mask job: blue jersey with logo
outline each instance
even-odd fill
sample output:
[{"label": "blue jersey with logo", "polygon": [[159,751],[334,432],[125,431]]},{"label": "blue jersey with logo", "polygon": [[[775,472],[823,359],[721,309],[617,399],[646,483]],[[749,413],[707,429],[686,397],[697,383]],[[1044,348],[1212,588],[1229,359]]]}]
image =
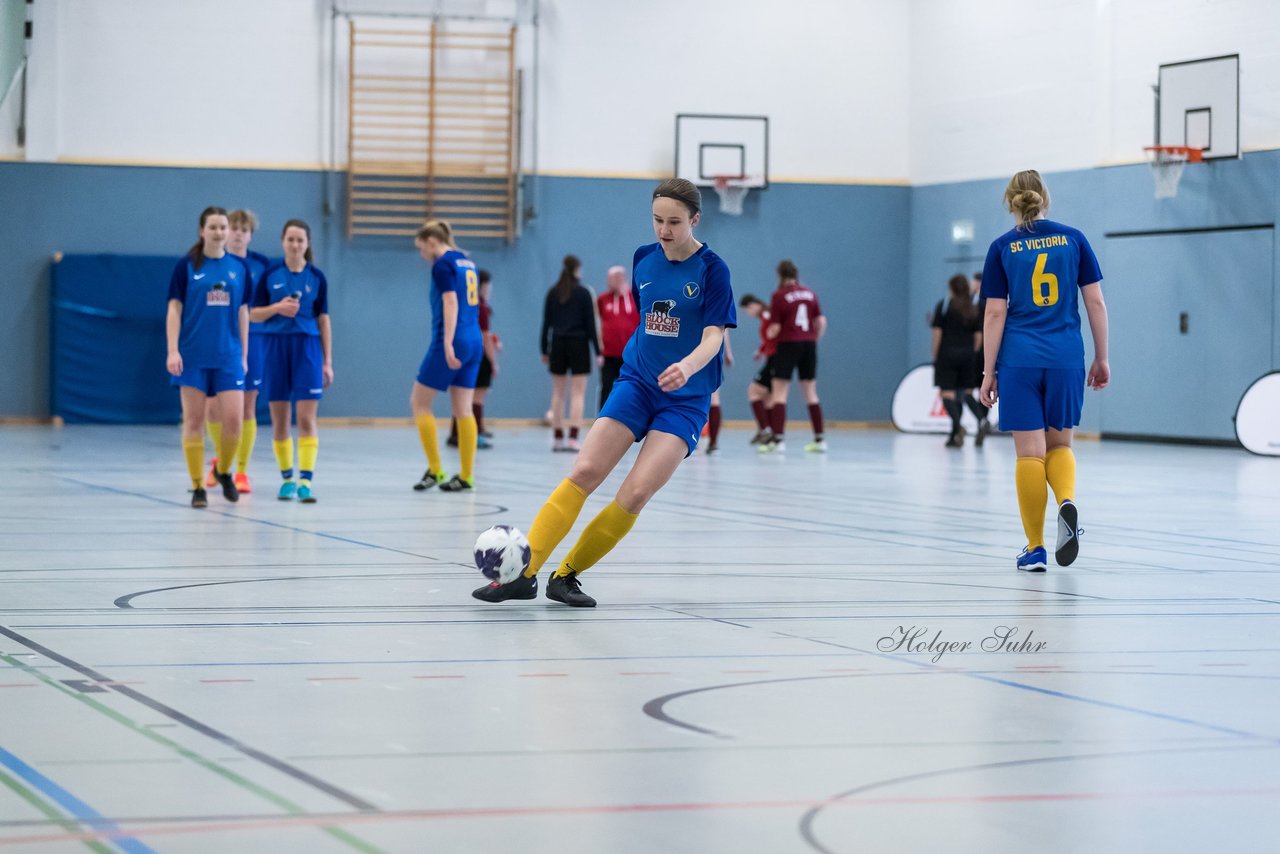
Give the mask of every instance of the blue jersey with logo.
[{"label": "blue jersey with logo", "polygon": [[282,260],[267,268],[257,281],[253,301],[255,307],[267,306],[293,295],[299,300],[300,308],[297,314],[292,318],[279,314],[273,315],[261,324],[261,332],[265,334],[301,334],[319,336],[317,320],[321,315],[327,314],[327,280],[321,271],[308,262],[300,272],[290,271]]},{"label": "blue jersey with logo", "polygon": [[1096,257],[1086,238],[1079,230],[1048,220],[1037,220],[1026,227],[1010,230],[991,244],[984,265],[981,294],[983,298],[1008,299],[1008,312],[997,364],[1001,366],[1043,368],[1072,367],[1082,365],[1084,354],[1078,298],[1079,287],[1101,281],[1102,277]]},{"label": "blue jersey with logo", "polygon": [[239,307],[248,305],[251,286],[248,269],[242,259],[225,253],[220,259],[205,257],[199,270],[194,269],[191,259],[187,256],[177,263],[171,278],[168,298],[182,303],[182,319],[178,348],[186,368],[215,369],[239,365],[243,357],[239,328]]},{"label": "blue jersey with logo", "polygon": [[444,336],[443,293],[451,291],[457,295],[458,314],[454,334],[455,341],[462,339],[481,341],[479,320],[479,281],[476,265],[460,251],[453,249],[447,251],[433,263],[431,275],[430,303],[432,314],[433,344],[443,346]]},{"label": "blue jersey with logo", "polygon": [[[701,342],[704,328],[710,326],[736,327],[736,314],[728,266],[705,244],[689,258],[678,262],[669,260],[658,243],[640,246],[633,259],[633,298],[640,311],[641,321],[625,347],[620,375],[634,377],[654,387],[658,385],[658,376],[672,364],[688,356]],[[722,351],[681,388],[668,394],[673,398],[709,397],[722,383]]]},{"label": "blue jersey with logo", "polygon": [[[262,274],[271,264],[270,259],[261,253],[249,249],[242,259],[249,269],[252,283],[256,283]],[[249,330],[251,335],[262,333],[262,324],[250,321]]]}]

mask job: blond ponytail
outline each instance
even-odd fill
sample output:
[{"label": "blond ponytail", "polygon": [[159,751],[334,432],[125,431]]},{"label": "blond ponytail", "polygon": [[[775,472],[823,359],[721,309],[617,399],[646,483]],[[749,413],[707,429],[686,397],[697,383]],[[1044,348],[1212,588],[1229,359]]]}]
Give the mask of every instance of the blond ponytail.
[{"label": "blond ponytail", "polygon": [[425,223],[418,230],[416,235],[418,240],[424,241],[429,238],[433,237],[440,242],[449,245],[453,245],[452,229],[448,222],[440,220],[432,220]]},{"label": "blond ponytail", "polygon": [[1018,229],[1028,229],[1032,222],[1047,211],[1049,206],[1049,195],[1047,187],[1037,170],[1026,170],[1013,175],[1004,194],[1005,207],[1014,215]]}]

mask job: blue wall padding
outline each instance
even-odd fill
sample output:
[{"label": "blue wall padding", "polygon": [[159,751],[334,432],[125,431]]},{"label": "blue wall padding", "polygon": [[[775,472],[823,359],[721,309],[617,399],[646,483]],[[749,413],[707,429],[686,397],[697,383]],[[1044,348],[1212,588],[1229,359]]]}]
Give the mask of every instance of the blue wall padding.
[{"label": "blue wall padding", "polygon": [[178,392],[169,385],[166,367],[165,319],[168,282],[177,257],[91,254],[65,256],[51,267],[52,411],[70,423],[174,423],[181,419]]}]

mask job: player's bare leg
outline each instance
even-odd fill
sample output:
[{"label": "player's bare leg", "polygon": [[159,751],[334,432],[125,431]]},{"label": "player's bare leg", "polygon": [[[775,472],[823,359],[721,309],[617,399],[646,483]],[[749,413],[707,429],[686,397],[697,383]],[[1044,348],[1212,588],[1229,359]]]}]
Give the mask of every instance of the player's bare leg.
[{"label": "player's bare leg", "polygon": [[550,415],[551,423],[553,430],[553,451],[562,451],[567,449],[564,439],[564,410],[566,375],[553,375],[552,380],[553,384]]}]

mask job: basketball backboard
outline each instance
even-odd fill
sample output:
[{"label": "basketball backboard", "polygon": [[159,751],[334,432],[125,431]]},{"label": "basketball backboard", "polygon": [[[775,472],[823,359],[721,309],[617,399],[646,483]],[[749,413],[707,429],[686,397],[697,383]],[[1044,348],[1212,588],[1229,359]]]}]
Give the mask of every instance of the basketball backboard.
[{"label": "basketball backboard", "polygon": [[766,188],[768,184],[768,118],[764,116],[748,116],[701,114],[677,114],[676,119],[676,152],[675,175],[703,187],[713,186],[716,176],[743,177],[749,188]]},{"label": "basketball backboard", "polygon": [[1157,145],[1186,146],[1203,149],[1204,160],[1240,157],[1239,126],[1239,54],[1160,65],[1157,104]]}]

